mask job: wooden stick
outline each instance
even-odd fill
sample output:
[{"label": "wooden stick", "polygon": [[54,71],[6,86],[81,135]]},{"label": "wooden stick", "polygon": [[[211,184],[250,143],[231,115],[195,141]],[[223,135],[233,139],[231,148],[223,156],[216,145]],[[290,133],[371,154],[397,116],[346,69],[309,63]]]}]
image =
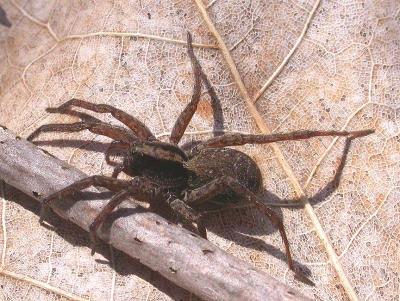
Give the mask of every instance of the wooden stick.
[{"label": "wooden stick", "polygon": [[[226,253],[209,242],[190,232],[167,221],[154,213],[141,211],[117,219],[112,223],[111,228],[99,231],[99,237],[113,246],[131,256],[179,286],[206,300],[309,300],[290,288],[249,264]],[[64,162],[61,161],[27,141],[19,138],[4,128],[0,126],[0,179],[22,191],[37,200],[41,196],[45,196],[87,176],[82,172]],[[88,232],[89,226],[107,200],[86,201],[60,200],[51,203],[52,210],[65,219],[71,221]],[[124,202],[121,206],[129,208],[135,208],[128,202]]]}]

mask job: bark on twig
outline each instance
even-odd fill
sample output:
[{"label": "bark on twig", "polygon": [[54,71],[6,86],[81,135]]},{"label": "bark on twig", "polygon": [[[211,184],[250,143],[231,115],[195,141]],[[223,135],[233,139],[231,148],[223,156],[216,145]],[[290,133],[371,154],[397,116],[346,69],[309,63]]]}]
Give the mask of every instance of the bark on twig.
[{"label": "bark on twig", "polygon": [[[296,291],[288,287],[265,273],[258,270],[249,264],[232,256],[221,250],[209,242],[171,223],[151,212],[140,212],[116,219],[112,224],[110,229],[103,230],[99,233],[99,237],[152,269],[179,286],[184,288],[202,298],[208,300],[308,300]],[[55,158],[28,142],[18,138],[8,131],[0,127],[0,178],[4,181],[36,199],[40,196],[47,195],[87,176],[82,172],[71,166]],[[60,200],[52,203],[51,207],[58,215],[75,223],[86,231],[96,215],[107,200],[85,201]],[[128,208],[132,206],[128,201],[121,205]]]}]

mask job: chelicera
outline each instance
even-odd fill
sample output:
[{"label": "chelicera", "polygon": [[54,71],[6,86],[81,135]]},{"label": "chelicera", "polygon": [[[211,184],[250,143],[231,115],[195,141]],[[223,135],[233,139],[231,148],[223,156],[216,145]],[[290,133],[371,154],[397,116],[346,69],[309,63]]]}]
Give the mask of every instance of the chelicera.
[{"label": "chelicera", "polygon": [[[105,104],[94,104],[80,99],[72,99],[57,108],[47,108],[48,112],[70,114],[70,107],[77,107],[99,113],[109,113],[127,127],[122,127],[111,125],[95,119],[68,124],[48,124],[42,126],[29,136],[27,140],[32,140],[41,132],[55,131],[60,132],[75,132],[87,130],[93,133],[106,136],[114,140],[108,148],[124,152],[123,162],[116,166],[111,177],[96,175],[78,181],[44,198],[42,203],[47,206],[51,201],[65,197],[91,186],[104,187],[116,193],[104,207],[90,226],[91,239],[93,243],[92,255],[94,252],[96,231],[114,209],[125,199],[131,196],[138,200],[147,202],[155,206],[161,204],[166,205],[186,222],[196,224],[200,235],[206,239],[206,230],[201,217],[203,205],[212,203],[221,206],[238,199],[243,199],[255,205],[257,209],[268,217],[274,226],[278,228],[284,244],[289,268],[295,270],[286,234],[282,220],[274,211],[265,205],[258,195],[262,189],[262,174],[256,163],[246,153],[226,147],[248,144],[263,144],[291,140],[297,140],[320,136],[347,136],[356,137],[370,134],[374,130],[352,131],[298,131],[267,135],[228,133],[202,141],[186,151],[178,145],[195,111],[200,100],[202,81],[214,101],[217,96],[194,54],[191,35],[188,33],[188,55],[191,61],[194,75],[193,94],[191,100],[179,116],[172,130],[168,143],[158,140],[145,124],[119,109]],[[117,178],[121,171],[133,177],[130,181]]]}]

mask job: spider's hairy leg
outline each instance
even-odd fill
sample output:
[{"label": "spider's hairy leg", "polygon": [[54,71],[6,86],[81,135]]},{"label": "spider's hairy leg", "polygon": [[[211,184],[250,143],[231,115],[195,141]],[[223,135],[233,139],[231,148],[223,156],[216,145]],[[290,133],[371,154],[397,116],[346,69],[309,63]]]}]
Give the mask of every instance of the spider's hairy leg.
[{"label": "spider's hairy leg", "polygon": [[[89,228],[93,246],[95,242],[95,232],[113,210],[117,206],[127,197],[131,195],[138,199],[138,200],[145,201],[153,200],[158,201],[164,197],[162,189],[159,189],[158,185],[143,177],[136,177],[131,180],[122,180],[110,177],[95,175],[78,181],[68,186],[63,189],[48,196],[42,200],[42,206],[48,205],[51,201],[72,195],[74,193],[90,187],[91,186],[104,187],[113,192],[117,192],[107,205],[101,211]],[[43,217],[41,215],[41,223]],[[95,250],[92,247],[92,252]]]},{"label": "spider's hairy leg", "polygon": [[127,164],[125,160],[123,160],[125,161],[120,164],[116,165],[114,169],[112,174],[112,178],[117,178],[120,173],[126,168]]},{"label": "spider's hairy leg", "polygon": [[197,212],[192,208],[188,206],[185,202],[179,199],[173,197],[167,200],[167,204],[177,213],[188,222],[192,222],[196,223],[198,232],[203,239],[207,239],[207,234],[205,226],[204,226],[201,218],[201,214]]},{"label": "spider's hairy leg", "polygon": [[190,32],[187,35],[187,51],[188,55],[191,60],[194,77],[194,81],[193,92],[191,100],[185,108],[181,113],[176,121],[172,130],[170,138],[170,143],[177,144],[180,140],[194,114],[197,109],[197,106],[200,100],[201,90],[201,73],[202,73],[200,65],[197,59],[194,54],[192,43],[192,38]]},{"label": "spider's hairy leg", "polygon": [[255,205],[259,211],[265,214],[269,218],[273,225],[277,227],[282,238],[285,248],[287,258],[287,262],[290,269],[296,272],[294,266],[290,250],[289,244],[284,227],[283,222],[275,212],[264,204],[254,193],[239,183],[238,181],[231,177],[227,176],[223,176],[210,182],[199,188],[187,192],[184,202],[188,204],[197,204],[204,203],[222,193],[228,189],[232,190],[237,195],[247,200]]},{"label": "spider's hairy leg", "polygon": [[91,248],[91,255],[94,255],[96,246],[96,232],[100,226],[112,212],[121,202],[127,198],[130,194],[128,190],[122,190],[113,196],[109,202],[107,204],[96,217],[89,227],[90,233],[90,237],[92,245]]},{"label": "spider's hairy leg", "polygon": [[104,104],[94,104],[83,100],[77,99],[71,99],[57,108],[47,108],[46,111],[53,113],[63,113],[72,106],[78,107],[98,113],[109,113],[115,118],[130,128],[137,137],[143,140],[156,140],[155,136],[154,136],[150,130],[146,125],[136,118],[126,113],[125,112],[110,105]]},{"label": "spider's hairy leg", "polygon": [[191,100],[185,108],[181,113],[175,123],[170,137],[170,143],[176,144],[179,142],[185,131],[197,108],[197,106],[200,100],[201,90],[201,79],[204,84],[211,99],[211,103],[214,113],[214,118],[216,122],[221,123],[217,125],[220,127],[223,126],[223,118],[222,109],[220,106],[220,102],[217,95],[208,78],[204,72],[199,62],[194,53],[192,43],[192,36],[188,31],[187,36],[187,52],[192,64],[192,67],[194,75],[194,81],[193,92]]},{"label": "spider's hairy leg", "polygon": [[131,181],[117,179],[110,177],[95,175],[96,176],[91,176],[78,181],[46,197],[42,201],[42,205],[48,205],[51,201],[65,197],[69,196],[77,192],[92,186],[102,187],[106,188],[111,191],[117,192],[129,186]]},{"label": "spider's hairy leg", "polygon": [[104,208],[103,208],[89,227],[90,232],[90,236],[92,243],[92,249],[91,254],[93,255],[95,251],[96,239],[96,233],[99,227],[119,204],[128,197],[132,196],[141,201],[146,201],[151,203],[153,201],[158,202],[163,199],[166,199],[163,190],[155,183],[148,179],[144,177],[136,177],[129,181],[123,181],[111,178],[106,178],[111,182],[115,181],[117,183],[129,183],[123,188],[119,189],[118,193],[114,195]]},{"label": "spider's hairy leg", "polygon": [[32,133],[27,138],[28,141],[31,141],[38,136],[41,132],[77,132],[85,130],[88,130],[93,133],[109,137],[115,140],[122,141],[129,144],[137,141],[137,137],[136,137],[126,129],[118,126],[115,126],[100,122],[87,122],[83,121],[69,124],[46,124],[41,126]]},{"label": "spider's hairy leg", "polygon": [[117,178],[120,173],[124,170],[125,166],[125,164],[123,163],[118,165],[114,168],[112,175],[112,178]]},{"label": "spider's hairy leg", "polygon": [[227,134],[220,136],[211,138],[199,144],[195,149],[198,150],[209,147],[221,147],[241,145],[248,144],[263,144],[277,142],[281,141],[296,140],[309,139],[307,138],[326,136],[341,136],[350,137],[354,138],[364,136],[374,133],[375,130],[371,129],[366,130],[354,131],[339,131],[335,130],[321,131],[316,131],[306,130],[296,131],[285,133],[279,133],[266,135],[262,134],[243,134],[237,133],[231,134]]}]

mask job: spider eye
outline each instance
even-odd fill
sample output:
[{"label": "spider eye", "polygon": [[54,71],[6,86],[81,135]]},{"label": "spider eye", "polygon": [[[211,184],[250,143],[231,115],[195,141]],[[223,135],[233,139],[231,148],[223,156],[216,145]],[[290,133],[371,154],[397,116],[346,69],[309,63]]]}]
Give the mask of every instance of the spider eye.
[{"label": "spider eye", "polygon": [[138,153],[142,153],[143,151],[143,146],[140,144],[135,144],[133,145],[132,145],[130,150],[132,154]]}]

